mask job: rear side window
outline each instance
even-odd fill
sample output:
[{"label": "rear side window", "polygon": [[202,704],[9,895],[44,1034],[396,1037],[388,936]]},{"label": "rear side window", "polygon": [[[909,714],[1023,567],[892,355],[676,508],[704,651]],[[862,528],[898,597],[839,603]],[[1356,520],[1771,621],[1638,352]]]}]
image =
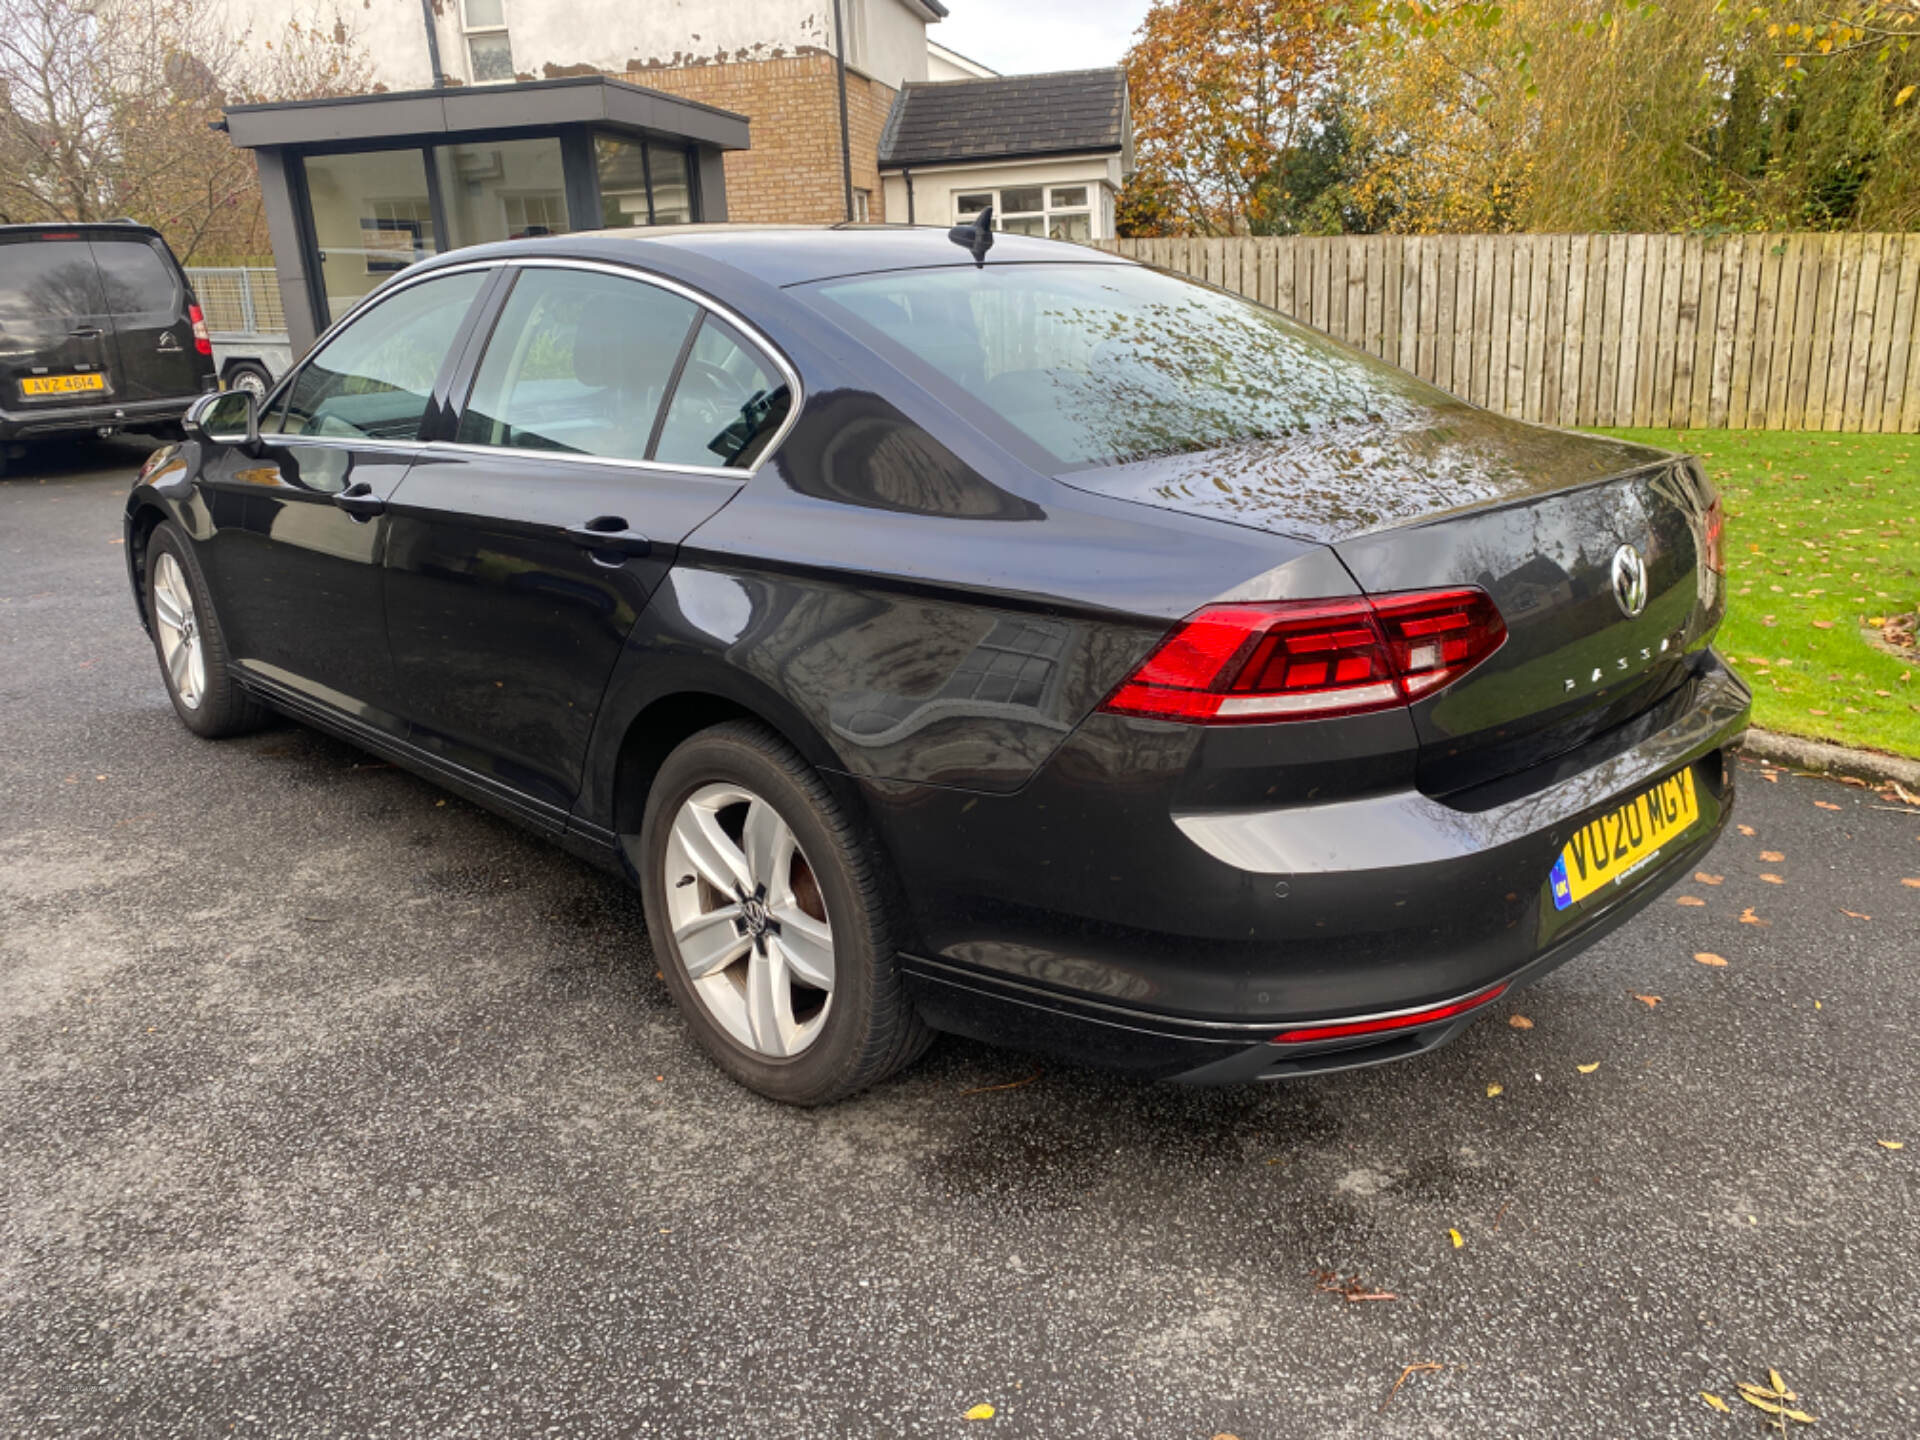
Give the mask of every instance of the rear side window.
[{"label": "rear side window", "polygon": [[88,244],[78,238],[63,240],[29,239],[0,243],[0,322],[11,320],[18,322],[70,319],[102,313],[98,275]]},{"label": "rear side window", "polygon": [[699,308],[685,297],[649,284],[590,271],[529,268],[522,271],[490,339],[455,438],[461,443],[542,450],[621,460],[644,460],[667,385]]},{"label": "rear side window", "polygon": [[117,315],[176,311],[180,303],[180,294],[174,269],[149,242],[137,239],[105,240],[95,237],[91,248],[99,270],[108,312]]},{"label": "rear side window", "polygon": [[752,465],[782,422],[792,399],[788,388],[776,371],[734,328],[709,314],[683,365],[653,459],[680,465],[744,467]]},{"label": "rear side window", "polygon": [[484,271],[466,271],[413,284],[372,305],[320,348],[302,369],[270,428],[287,434],[394,440],[416,440],[436,379],[469,308],[489,276]]}]

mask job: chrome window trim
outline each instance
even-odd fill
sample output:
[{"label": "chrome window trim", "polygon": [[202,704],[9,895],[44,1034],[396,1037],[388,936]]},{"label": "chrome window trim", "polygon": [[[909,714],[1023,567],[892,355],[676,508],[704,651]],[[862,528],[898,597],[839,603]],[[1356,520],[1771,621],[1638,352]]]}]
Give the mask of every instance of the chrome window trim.
[{"label": "chrome window trim", "polygon": [[493,258],[443,265],[384,285],[334,323],[267,399],[277,400],[340,330],[385,299],[428,280],[463,271],[540,268],[586,270],[664,289],[690,301],[705,314],[713,314],[737,330],[784,378],[792,396],[786,418],[751,467],[680,465],[650,460],[607,457],[520,447],[491,446],[452,441],[394,440],[297,434],[262,430],[263,444],[325,444],[463,454],[522,457],[542,461],[611,466],[711,478],[727,478],[744,485],[781,447],[804,408],[805,392],[796,367],[760,329],[731,308],[676,280],[624,264],[545,255]]},{"label": "chrome window trim", "polygon": [[[274,403],[290,396],[291,390],[305,370],[344,327],[379,304],[413,286],[448,275],[473,271],[493,271],[502,267],[498,260],[477,260],[451,264],[388,283],[364,297],[343,316],[334,321],[300,360],[260,402],[259,413],[263,421]],[[360,445],[390,448],[418,447],[426,442],[375,439],[355,440],[351,437],[316,437]],[[311,443],[304,434],[290,435],[284,431],[269,431],[262,428],[260,437],[263,443],[284,439],[300,443]]]},{"label": "chrome window trim", "polygon": [[611,465],[673,474],[732,479],[743,485],[776,453],[798,421],[806,396],[797,369],[759,328],[727,306],[682,283],[630,265],[553,256],[504,257],[498,264],[515,269],[571,269],[602,273],[632,282],[656,286],[689,300],[705,314],[712,314],[738,331],[783,376],[792,397],[784,420],[751,467],[681,465],[653,460],[616,458],[530,448],[477,445],[465,442],[431,441],[424,447],[431,451],[517,456],[542,460],[594,465]]}]

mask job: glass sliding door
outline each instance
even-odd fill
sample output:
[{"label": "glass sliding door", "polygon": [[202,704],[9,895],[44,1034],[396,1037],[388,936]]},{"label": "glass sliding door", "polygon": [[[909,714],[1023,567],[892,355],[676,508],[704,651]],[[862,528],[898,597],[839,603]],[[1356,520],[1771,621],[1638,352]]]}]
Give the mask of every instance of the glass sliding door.
[{"label": "glass sliding door", "polygon": [[695,217],[690,155],[686,148],[652,141],[643,143],[607,135],[594,136],[594,157],[600,194],[603,226],[618,227],[692,223]]},{"label": "glass sliding door", "polygon": [[339,318],[363,297],[415,261],[442,249],[434,223],[423,152],[414,148],[305,156],[303,162],[318,254],[318,271],[328,313],[322,322]]},{"label": "glass sliding door", "polygon": [[566,202],[561,145],[557,138],[507,140],[436,147],[435,172],[440,186],[450,248],[521,237],[566,233],[571,229]]}]

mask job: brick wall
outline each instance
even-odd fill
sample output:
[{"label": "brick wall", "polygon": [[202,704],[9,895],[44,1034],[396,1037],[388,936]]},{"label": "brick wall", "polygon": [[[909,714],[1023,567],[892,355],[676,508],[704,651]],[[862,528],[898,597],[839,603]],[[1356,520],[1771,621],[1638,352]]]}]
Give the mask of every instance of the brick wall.
[{"label": "brick wall", "polygon": [[[751,149],[724,156],[730,221],[778,223],[836,222],[845,218],[835,64],[829,55],[806,55],[775,60],[644,69],[625,73],[624,80],[746,115],[751,123]],[[879,138],[896,91],[851,70],[847,74],[852,183],[871,192],[869,219],[885,219],[877,162]]]}]

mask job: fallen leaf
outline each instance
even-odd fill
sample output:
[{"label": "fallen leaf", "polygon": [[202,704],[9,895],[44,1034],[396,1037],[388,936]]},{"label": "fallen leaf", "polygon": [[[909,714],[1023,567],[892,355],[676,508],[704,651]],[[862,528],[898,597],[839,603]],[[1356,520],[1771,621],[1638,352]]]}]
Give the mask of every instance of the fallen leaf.
[{"label": "fallen leaf", "polygon": [[1701,897],[1687,895],[1676,897],[1675,904],[1685,907],[1704,907],[1706,903]]},{"label": "fallen leaf", "polygon": [[1488,1098],[1496,1097],[1503,1093],[1504,1087],[1497,1082],[1487,1084],[1486,1090],[1486,1094]]},{"label": "fallen leaf", "polygon": [[1907,877],[1902,879],[1900,883],[1905,887],[1911,888],[1920,889],[1920,877]]},{"label": "fallen leaf", "polygon": [[1779,1372],[1775,1369],[1771,1369],[1767,1372],[1774,1394],[1792,1399],[1799,1398],[1788,1390]]},{"label": "fallen leaf", "polygon": [[1589,1063],[1576,1065],[1577,1071],[1582,1074],[1590,1074],[1596,1071],[1600,1066],[1600,1062],[1593,1062]]},{"label": "fallen leaf", "polygon": [[1723,1413],[1731,1413],[1730,1408],[1722,1398],[1709,1392],[1700,1392],[1702,1400],[1713,1408]]},{"label": "fallen leaf", "polygon": [[1811,622],[1813,627],[1825,630],[1833,628],[1835,622],[1826,620],[1815,620]]},{"label": "fallen leaf", "polygon": [[1513,1029],[1527,1030],[1533,1028],[1534,1024],[1528,1017],[1518,1014],[1511,1016],[1508,1023]]},{"label": "fallen leaf", "polygon": [[1814,801],[1816,807],[1831,811],[1839,811],[1843,808],[1838,804],[1825,801]]},{"label": "fallen leaf", "polygon": [[1700,883],[1711,886],[1717,886],[1723,883],[1724,877],[1719,875],[1712,875],[1705,872],[1696,872],[1693,878]]},{"label": "fallen leaf", "polygon": [[1777,885],[1785,885],[1783,877],[1773,873],[1762,873],[1759,878],[1764,882]]},{"label": "fallen leaf", "polygon": [[1715,967],[1725,967],[1728,963],[1724,957],[1711,952],[1696,952],[1693,958],[1700,964]]},{"label": "fallen leaf", "polygon": [[1805,1412],[1795,1409],[1788,1408],[1782,1412],[1787,1418],[1800,1423],[1811,1425],[1817,1423],[1817,1418]]},{"label": "fallen leaf", "polygon": [[1745,824],[1738,824],[1736,828],[1741,835],[1751,838],[1757,833],[1753,827]]},{"label": "fallen leaf", "polygon": [[1784,860],[1784,853],[1776,851],[1764,850],[1760,852],[1759,857],[1763,862],[1780,862]]},{"label": "fallen leaf", "polygon": [[1739,918],[1740,923],[1764,927],[1770,926],[1771,922],[1758,918],[1752,907],[1746,907]]},{"label": "fallen leaf", "polygon": [[1863,920],[1871,920],[1872,916],[1860,912],[1856,912],[1842,908],[1841,913],[1850,917]]},{"label": "fallen leaf", "polygon": [[1876,1143],[1881,1147],[1890,1151],[1897,1151],[1904,1148],[1905,1142],[1901,1141],[1877,1140]]},{"label": "fallen leaf", "polygon": [[1454,1228],[1450,1228],[1448,1232],[1453,1248],[1458,1249],[1463,1247],[1465,1243],[1464,1237],[1458,1229]]},{"label": "fallen leaf", "polygon": [[970,1421],[980,1421],[993,1419],[997,1411],[993,1405],[984,1402],[973,1406],[964,1412],[963,1419]]},{"label": "fallen leaf", "polygon": [[1662,997],[1653,995],[1635,994],[1633,998],[1638,1000],[1645,1004],[1650,1008],[1657,1006],[1660,1002]]},{"label": "fallen leaf", "polygon": [[1769,1413],[1777,1415],[1781,1413],[1781,1408],[1778,1404],[1743,1389],[1738,1392],[1740,1397],[1748,1403]]},{"label": "fallen leaf", "polygon": [[1033,1073],[1022,1079],[1010,1082],[970,1088],[959,1092],[962,1097],[966,1096],[1021,1088],[1036,1081],[1043,1074],[1043,1069],[1036,1069]]},{"label": "fallen leaf", "polygon": [[1384,1411],[1407,1379],[1414,1373],[1438,1371],[1443,1367],[1434,1361],[1407,1365],[1403,1370],[1379,1408]]}]

